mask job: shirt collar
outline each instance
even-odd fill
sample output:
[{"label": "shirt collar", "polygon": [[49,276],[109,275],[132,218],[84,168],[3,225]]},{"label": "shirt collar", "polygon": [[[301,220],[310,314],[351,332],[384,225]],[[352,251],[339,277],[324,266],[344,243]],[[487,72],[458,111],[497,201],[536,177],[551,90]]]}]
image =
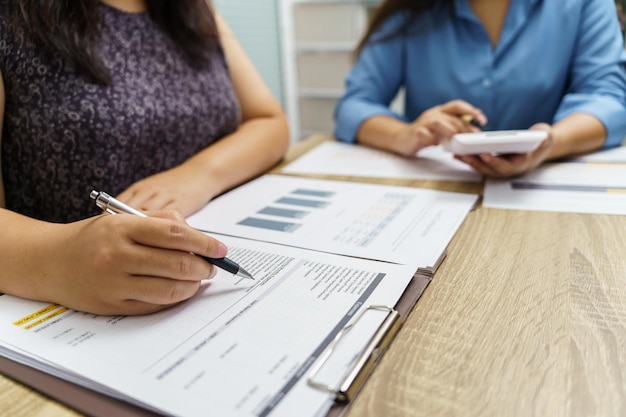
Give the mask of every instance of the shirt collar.
[{"label": "shirt collar", "polygon": [[[510,23],[519,22],[525,20],[529,12],[534,5],[543,0],[510,0],[509,9],[506,16]],[[479,21],[471,9],[469,4],[469,0],[454,0],[454,10],[457,17],[463,19],[469,20],[475,22]]]}]

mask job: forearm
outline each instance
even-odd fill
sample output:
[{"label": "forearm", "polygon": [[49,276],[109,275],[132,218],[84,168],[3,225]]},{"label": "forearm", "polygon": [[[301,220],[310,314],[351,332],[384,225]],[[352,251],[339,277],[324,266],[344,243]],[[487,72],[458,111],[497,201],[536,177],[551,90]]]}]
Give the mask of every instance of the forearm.
[{"label": "forearm", "polygon": [[420,150],[426,147],[436,145],[455,134],[472,131],[473,127],[461,120],[458,115],[467,115],[475,119],[481,124],[486,123],[486,118],[479,109],[462,100],[453,100],[424,111],[414,122],[408,123],[387,115],[379,115],[371,117],[362,123],[357,133],[357,142],[370,146],[388,150],[404,156],[412,156]]},{"label": "forearm", "polygon": [[189,159],[183,166],[191,168],[190,173],[197,173],[205,203],[215,196],[265,171],[282,158],[289,144],[289,134],[286,118],[282,109],[221,15],[217,12],[215,16],[235,93],[239,101],[243,121],[235,132],[221,139]]},{"label": "forearm", "polygon": [[0,209],[0,228],[2,232],[0,244],[0,292],[27,298],[51,301],[45,290],[45,282],[53,272],[52,261],[58,257],[54,253],[54,247],[61,247],[56,243],[60,237],[61,227],[60,225],[35,220],[4,209]]},{"label": "forearm", "polygon": [[547,159],[555,159],[572,155],[581,154],[596,150],[604,144],[607,134],[605,127],[598,119],[588,114],[582,113],[575,113],[566,117],[553,125],[553,145],[548,155]]},{"label": "forearm", "polygon": [[400,148],[396,138],[400,136],[400,132],[407,129],[408,125],[404,122],[392,117],[384,115],[371,117],[363,122],[357,132],[356,142],[368,146],[380,149],[388,150],[394,152],[399,152]]},{"label": "forearm", "polygon": [[289,144],[289,137],[286,119],[281,115],[254,118],[246,121],[234,132],[211,145],[188,160],[184,165],[188,166],[206,186],[207,201],[217,195],[252,178],[268,169],[279,161],[284,155]]}]

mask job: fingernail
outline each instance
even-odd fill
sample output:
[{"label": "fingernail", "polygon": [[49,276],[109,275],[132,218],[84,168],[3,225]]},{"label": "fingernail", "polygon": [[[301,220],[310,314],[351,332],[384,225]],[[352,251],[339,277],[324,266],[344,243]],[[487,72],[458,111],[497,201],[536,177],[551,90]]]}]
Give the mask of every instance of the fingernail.
[{"label": "fingernail", "polygon": [[219,242],[218,247],[218,255],[219,257],[223,257],[227,255],[228,250],[225,244],[221,242]]},{"label": "fingernail", "polygon": [[205,279],[210,279],[214,278],[217,274],[217,267],[213,266],[212,265],[209,276]]}]

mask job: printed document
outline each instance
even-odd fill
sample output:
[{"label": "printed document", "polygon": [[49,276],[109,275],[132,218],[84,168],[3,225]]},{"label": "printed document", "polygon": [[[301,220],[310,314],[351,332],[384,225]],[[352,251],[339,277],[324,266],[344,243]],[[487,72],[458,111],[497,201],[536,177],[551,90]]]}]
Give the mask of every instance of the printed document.
[{"label": "printed document", "polygon": [[282,173],[297,174],[312,174],[346,176],[386,178],[397,178],[475,182],[481,182],[482,176],[466,164],[455,159],[451,153],[446,151],[440,146],[432,146],[422,149],[413,157],[408,158],[368,147],[332,141],[324,142],[289,164],[282,169]]},{"label": "printed document", "polygon": [[626,163],[605,162],[567,162],[546,164],[521,177],[505,180],[486,180],[483,206],[494,208],[584,213],[609,214],[626,214]]},{"label": "printed document", "polygon": [[[370,305],[395,305],[415,273],[415,267],[355,258],[223,236],[218,237],[229,246],[229,256],[253,274],[257,281],[239,279],[220,269],[213,279],[203,282],[201,291],[191,299],[165,311],[145,316],[100,316],[78,312],[56,305],[26,300],[7,295],[0,296],[0,351],[2,355],[89,388],[167,415],[238,417],[242,416],[303,417],[318,415],[330,407],[329,394],[309,386],[306,378],[312,365],[339,331],[362,309]],[[364,315],[346,340],[330,368],[321,375],[329,384],[336,384],[385,318],[384,313],[374,311]]]},{"label": "printed document", "polygon": [[189,224],[203,231],[242,237],[352,256],[406,264],[427,268],[436,265],[456,231],[476,202],[477,195],[413,188],[304,178],[279,175],[264,175],[214,200],[197,213],[188,218]]}]

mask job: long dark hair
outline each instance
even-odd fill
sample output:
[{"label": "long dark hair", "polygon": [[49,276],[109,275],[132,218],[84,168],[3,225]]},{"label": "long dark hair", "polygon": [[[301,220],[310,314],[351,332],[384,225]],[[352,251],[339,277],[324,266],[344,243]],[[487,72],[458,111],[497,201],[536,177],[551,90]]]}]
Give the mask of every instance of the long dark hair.
[{"label": "long dark hair", "polygon": [[356,58],[370,39],[373,33],[390,17],[399,12],[406,12],[410,13],[410,17],[404,21],[404,24],[382,39],[388,39],[402,33],[419,14],[432,8],[437,5],[444,4],[449,4],[451,8],[454,4],[454,0],[385,0],[375,11],[372,17],[365,33],[358,45],[355,52]]},{"label": "long dark hair", "polygon": [[[70,62],[82,73],[97,82],[107,84],[111,81],[109,73],[99,56],[95,43],[100,20],[98,0],[6,0],[4,5],[6,22],[9,29],[23,28],[27,30],[37,44],[51,54],[60,56]],[[211,53],[217,47],[218,33],[213,12],[205,0],[147,0],[148,12],[151,18],[172,40],[184,52],[191,64],[198,66],[209,64]]]}]

